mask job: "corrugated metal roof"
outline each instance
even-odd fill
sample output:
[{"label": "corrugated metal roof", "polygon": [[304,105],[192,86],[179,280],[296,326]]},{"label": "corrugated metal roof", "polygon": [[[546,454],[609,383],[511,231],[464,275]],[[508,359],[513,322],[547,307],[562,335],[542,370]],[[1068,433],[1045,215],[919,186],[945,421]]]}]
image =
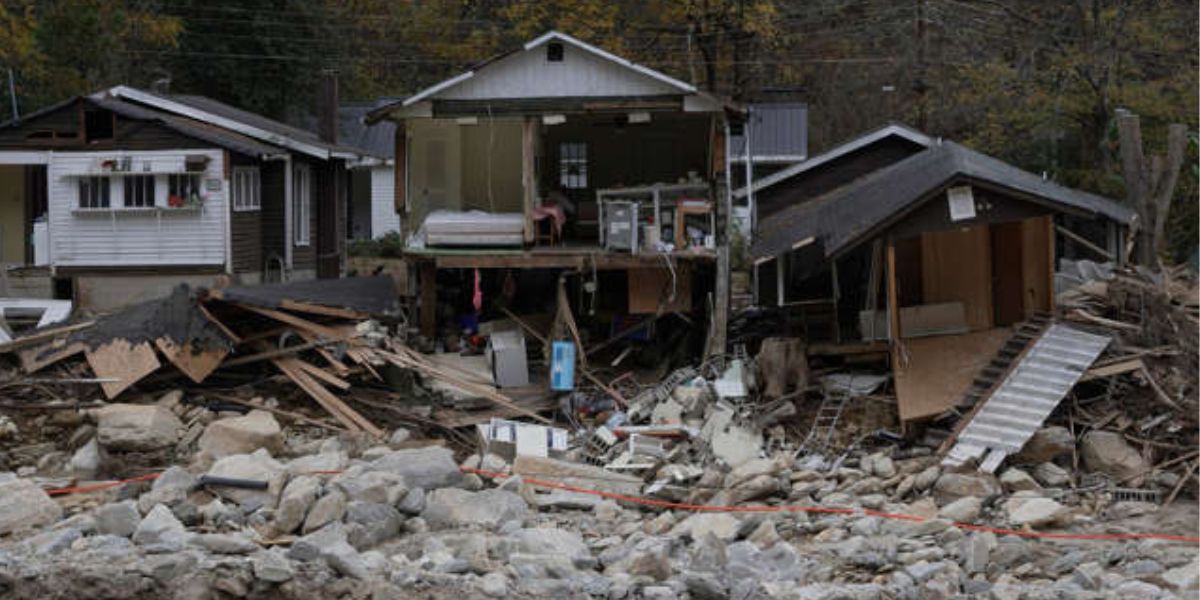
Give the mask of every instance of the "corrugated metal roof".
[{"label": "corrugated metal roof", "polygon": [[[749,120],[751,146],[751,154],[755,162],[795,162],[803,160],[807,157],[808,128],[807,123],[808,109],[805,103],[773,103],[753,104],[749,106]],[[736,161],[745,160],[745,148],[744,133],[730,136],[731,158]]]},{"label": "corrugated metal roof", "polygon": [[787,251],[798,241],[812,237],[823,244],[827,256],[835,254],[874,231],[893,217],[914,206],[932,193],[956,179],[983,182],[1052,204],[1088,214],[1104,216],[1125,224],[1132,222],[1134,211],[1109,199],[1059,185],[999,160],[952,142],[943,142],[900,162],[865,176],[815,199],[784,209],[760,221],[752,249],[754,258],[774,257]]}]

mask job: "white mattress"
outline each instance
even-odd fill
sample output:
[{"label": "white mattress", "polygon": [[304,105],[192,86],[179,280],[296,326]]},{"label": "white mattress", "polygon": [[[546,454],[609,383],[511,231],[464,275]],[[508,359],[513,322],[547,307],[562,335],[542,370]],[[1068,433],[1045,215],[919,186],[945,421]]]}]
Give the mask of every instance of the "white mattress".
[{"label": "white mattress", "polygon": [[459,212],[453,211],[439,210],[431,213],[425,218],[424,225],[426,245],[465,246],[522,246],[524,237],[524,216],[520,213],[491,213],[480,211]]}]

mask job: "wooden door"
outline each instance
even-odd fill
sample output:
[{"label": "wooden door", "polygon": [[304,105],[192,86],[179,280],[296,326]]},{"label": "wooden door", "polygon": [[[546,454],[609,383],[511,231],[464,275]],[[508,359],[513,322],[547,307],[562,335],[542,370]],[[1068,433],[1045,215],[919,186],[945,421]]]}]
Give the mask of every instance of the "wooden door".
[{"label": "wooden door", "polygon": [[991,234],[992,282],[994,301],[994,318],[996,326],[1007,326],[1022,320],[1025,316],[1023,295],[1023,231],[1021,222],[993,224]]},{"label": "wooden door", "polygon": [[993,328],[992,290],[989,230],[988,226],[977,226],[972,228],[923,234],[921,239],[922,283],[923,304],[958,302],[963,304],[968,327],[973,331]]}]

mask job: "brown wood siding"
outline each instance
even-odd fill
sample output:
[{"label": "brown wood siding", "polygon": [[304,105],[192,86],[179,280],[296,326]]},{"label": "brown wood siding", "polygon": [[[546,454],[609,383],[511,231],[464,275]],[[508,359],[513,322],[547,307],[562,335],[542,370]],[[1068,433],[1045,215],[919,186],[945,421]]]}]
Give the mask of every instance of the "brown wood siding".
[{"label": "brown wood siding", "polygon": [[757,208],[757,218],[760,220],[786,207],[803,202],[846,184],[864,175],[900,161],[920,151],[922,147],[910,141],[893,137],[882,140],[820,166],[755,193],[754,197]]},{"label": "brown wood siding", "polygon": [[263,264],[274,258],[285,260],[285,189],[284,179],[286,162],[281,160],[264,162],[260,172],[262,209],[259,214],[261,230],[261,248]]},{"label": "brown wood siding", "polygon": [[[239,273],[258,272],[262,270],[264,252],[263,244],[261,210],[239,211],[233,208],[232,188],[233,182],[233,168],[242,167],[258,167],[260,171],[260,186],[262,186],[263,163],[252,158],[236,153],[227,153],[228,160],[226,168],[231,190],[229,202],[231,213],[231,244],[233,271]],[[262,189],[260,188],[260,202],[263,198]]]},{"label": "brown wood siding", "polygon": [[[165,150],[208,147],[212,145],[181,134],[158,123],[128,119],[118,115],[116,119],[115,140],[85,142],[80,134],[84,126],[79,122],[81,111],[76,103],[23,122],[20,126],[0,130],[0,148],[96,150]],[[50,140],[42,138],[28,139],[32,133],[48,130],[64,135],[73,135],[73,139]]]}]

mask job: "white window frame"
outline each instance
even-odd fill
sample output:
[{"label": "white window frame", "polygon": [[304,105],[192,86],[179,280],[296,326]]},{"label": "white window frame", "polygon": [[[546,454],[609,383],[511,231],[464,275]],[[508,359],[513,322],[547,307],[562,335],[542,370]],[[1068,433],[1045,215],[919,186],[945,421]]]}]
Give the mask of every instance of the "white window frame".
[{"label": "white window frame", "polygon": [[261,209],[261,186],[260,171],[258,167],[233,167],[231,178],[231,192],[233,209],[240,212],[251,211],[257,211]]},{"label": "white window frame", "polygon": [[[174,195],[181,197],[186,205],[191,201],[191,196],[194,195],[198,198],[202,198],[202,177],[200,173],[173,173],[167,175],[167,197]],[[182,192],[182,194],[172,194],[172,192]]]},{"label": "white window frame", "polygon": [[[564,190],[571,190],[588,189],[588,147],[587,142],[575,141],[573,142],[561,142],[559,146],[559,187]],[[574,168],[575,172],[570,171]]]},{"label": "white window frame", "polygon": [[78,181],[78,209],[111,209],[112,183],[111,178],[106,176],[81,176]]},{"label": "white window frame", "polygon": [[311,214],[312,192],[312,176],[310,166],[301,164],[296,164],[293,170],[292,208],[293,226],[293,242],[295,246],[309,246],[311,242]]}]

